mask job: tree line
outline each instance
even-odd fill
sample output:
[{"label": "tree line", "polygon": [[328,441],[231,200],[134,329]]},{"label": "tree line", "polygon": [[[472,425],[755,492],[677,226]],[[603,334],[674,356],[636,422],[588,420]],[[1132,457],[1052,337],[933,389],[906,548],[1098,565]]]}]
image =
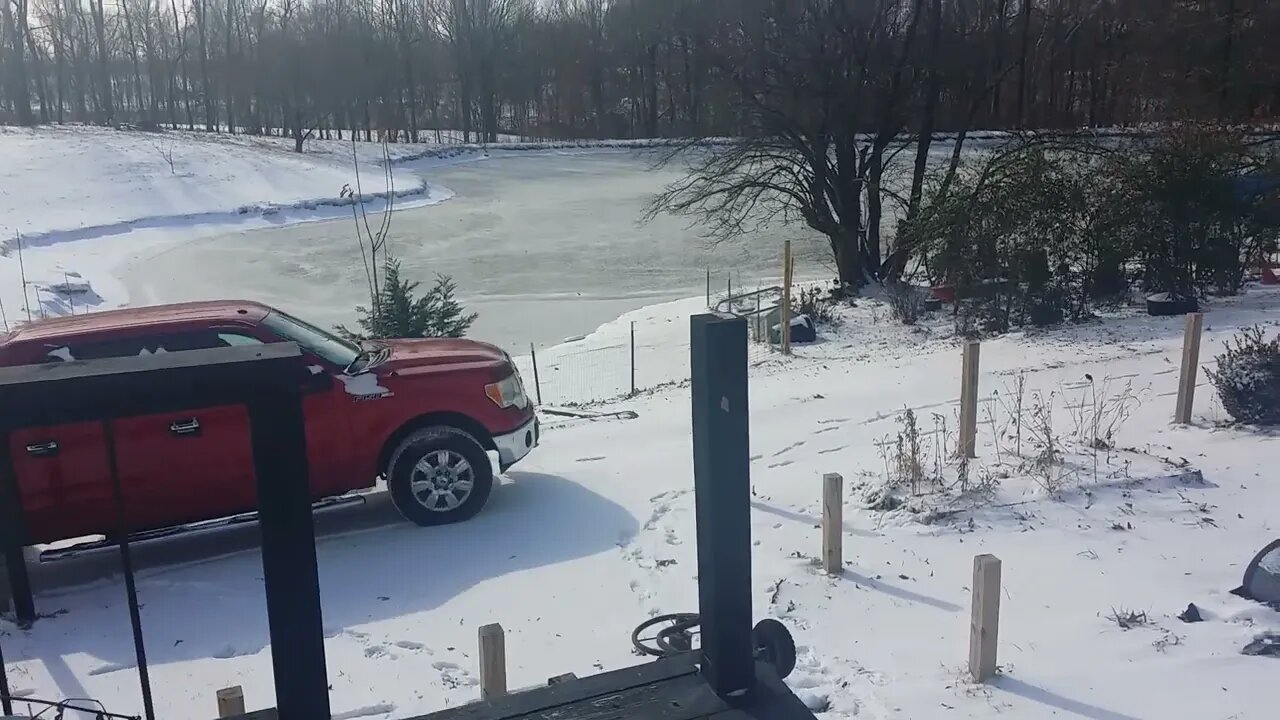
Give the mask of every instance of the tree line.
[{"label": "tree line", "polygon": [[[760,107],[801,98],[808,107],[857,102],[847,110],[863,133],[956,131],[971,128],[1081,128],[1193,119],[1251,123],[1274,118],[1280,108],[1280,55],[1273,48],[1280,31],[1280,3],[1264,0],[580,0],[114,0],[0,0],[0,123],[26,125],[71,122],[289,135],[301,150],[306,137],[354,135],[400,141],[438,140],[441,129],[461,130],[466,141],[491,142],[506,134],[530,138],[676,137],[743,136],[772,130]],[[789,87],[761,85],[770,73],[791,83]],[[781,51],[789,67],[777,73]]]}]

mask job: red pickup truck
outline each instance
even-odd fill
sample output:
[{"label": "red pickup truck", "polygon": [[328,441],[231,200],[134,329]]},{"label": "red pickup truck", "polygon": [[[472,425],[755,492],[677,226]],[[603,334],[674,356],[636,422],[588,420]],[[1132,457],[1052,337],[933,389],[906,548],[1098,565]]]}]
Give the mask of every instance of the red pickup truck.
[{"label": "red pickup truck", "polygon": [[[408,520],[423,526],[469,519],[485,504],[493,483],[493,452],[502,471],[523,458],[539,441],[534,407],[508,354],[493,346],[465,339],[388,340],[354,344],[272,308],[252,302],[219,301],[136,308],[39,321],[0,338],[0,367],[289,341],[299,344],[314,376],[304,399],[311,490],[317,500],[372,486],[383,476],[396,506]],[[238,405],[113,420],[118,470],[131,532],[163,528],[246,513],[257,506],[246,408]],[[28,530],[27,545],[115,532],[112,495],[102,423],[70,423],[12,432],[10,449]]]}]

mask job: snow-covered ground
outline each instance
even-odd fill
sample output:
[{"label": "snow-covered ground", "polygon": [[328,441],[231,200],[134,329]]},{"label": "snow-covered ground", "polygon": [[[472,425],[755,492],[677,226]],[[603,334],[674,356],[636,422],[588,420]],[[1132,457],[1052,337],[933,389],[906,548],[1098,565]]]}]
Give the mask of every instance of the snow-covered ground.
[{"label": "snow-covered ground", "polygon": [[[1171,426],[1183,321],[1122,314],[1088,325],[1001,337],[982,344],[981,407],[977,460],[969,466],[970,483],[986,491],[937,491],[929,479],[899,507],[881,501],[887,466],[881,450],[907,407],[919,417],[926,477],[934,473],[936,415],[945,418],[953,447],[961,354],[943,316],[909,329],[895,325],[879,301],[863,300],[820,343],[755,365],[751,379],[754,597],[755,616],[780,618],[801,644],[800,664],[788,682],[823,718],[1264,718],[1273,716],[1275,660],[1238,653],[1259,632],[1280,629],[1280,613],[1230,595],[1251,555],[1279,534],[1280,487],[1272,478],[1280,440],[1274,433],[1228,426],[1211,387],[1202,379],[1192,426]],[[318,543],[333,709],[343,717],[398,718],[470,701],[477,696],[476,628],[497,621],[506,628],[510,683],[519,688],[564,672],[587,674],[635,663],[627,638],[632,626],[654,613],[697,608],[688,386],[680,383],[602,409],[632,409],[638,419],[587,421],[548,418],[542,447],[506,476],[483,514],[463,525],[423,530],[400,523],[377,497],[352,526],[326,530]],[[270,659],[257,551],[240,549],[250,528],[211,538],[179,562],[143,571],[139,588],[160,716],[209,716],[216,688],[242,684],[251,708],[272,704]],[[117,579],[42,593],[43,618],[29,632],[2,626],[11,683],[36,696],[89,696],[120,713],[140,708],[123,592]],[[984,687],[965,679],[973,556],[992,552],[1004,561],[999,677]],[[1237,328],[1259,322],[1276,329],[1280,292],[1254,286],[1241,298],[1215,301],[1206,318],[1205,366]],[[622,319],[582,342],[606,343],[634,321],[671,341],[651,349],[676,369],[687,357],[687,317],[701,301],[663,305]],[[818,570],[821,476],[831,471],[845,476],[845,573],[830,578]],[[1064,450],[1064,461],[1036,470],[1036,397],[1052,403],[1051,431]],[[1094,406],[1117,421],[1106,448],[1088,448]],[[1124,630],[1110,616],[1145,612],[1146,624]],[[1188,626],[1175,618],[1192,601],[1207,621]],[[1025,386],[1021,424],[1014,409],[1019,377]],[[955,485],[957,468],[944,460],[945,483]]]}]

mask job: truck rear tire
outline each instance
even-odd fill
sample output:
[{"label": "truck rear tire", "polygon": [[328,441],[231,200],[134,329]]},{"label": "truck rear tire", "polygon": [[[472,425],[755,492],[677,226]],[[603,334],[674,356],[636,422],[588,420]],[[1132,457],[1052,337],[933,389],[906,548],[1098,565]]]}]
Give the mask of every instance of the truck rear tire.
[{"label": "truck rear tire", "polygon": [[476,515],[484,506],[492,490],[493,472],[489,457],[479,442],[470,434],[452,427],[437,426],[416,431],[403,440],[393,452],[388,464],[387,481],[392,500],[399,512],[408,520],[420,526],[432,526],[464,521]]}]

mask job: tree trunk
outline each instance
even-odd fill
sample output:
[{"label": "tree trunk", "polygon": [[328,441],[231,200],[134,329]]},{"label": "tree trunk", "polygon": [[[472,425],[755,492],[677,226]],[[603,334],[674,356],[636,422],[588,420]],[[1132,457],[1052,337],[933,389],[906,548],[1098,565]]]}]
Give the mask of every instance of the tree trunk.
[{"label": "tree trunk", "polygon": [[404,91],[401,97],[408,95],[404,102],[407,104],[410,142],[418,143],[418,128],[417,101],[412,58],[411,54],[412,50],[408,35],[408,29],[405,25],[402,8],[399,29],[403,71]]},{"label": "tree trunk", "polygon": [[882,204],[881,192],[884,167],[884,154],[889,138],[877,137],[871,148],[864,166],[866,174],[866,196],[867,218],[865,233],[865,241],[863,246],[868,264],[866,269],[868,273],[874,276],[879,276],[881,249],[881,238]]},{"label": "tree trunk", "polygon": [[1223,14],[1224,32],[1221,54],[1221,64],[1219,74],[1220,89],[1219,106],[1220,119],[1225,120],[1233,119],[1231,101],[1233,50],[1235,28],[1236,0],[1225,0],[1225,6]]},{"label": "tree trunk", "polygon": [[143,87],[141,78],[140,67],[130,11],[127,3],[122,0],[121,5],[121,13],[124,18],[133,74],[135,99],[137,111],[139,115],[144,111]]},{"label": "tree trunk", "polygon": [[105,124],[115,124],[113,90],[110,76],[107,46],[105,36],[105,26],[103,0],[90,0],[90,6],[93,19],[97,46],[100,101],[100,123]]},{"label": "tree trunk", "polygon": [[829,239],[835,261],[839,284],[843,287],[859,289],[866,283],[866,276],[862,263],[862,254],[860,234],[856,228],[842,227],[833,235]]},{"label": "tree trunk", "polygon": [[1030,50],[1030,40],[1031,0],[1023,0],[1021,15],[1021,48],[1019,64],[1016,113],[1015,123],[1016,127],[1026,127],[1026,97],[1028,90],[1028,69]]},{"label": "tree trunk", "polygon": [[[72,70],[71,76],[73,121],[85,122],[89,119],[87,102],[85,95],[87,83],[85,79],[84,64],[77,51],[75,42],[76,32],[65,32],[67,52]],[[76,18],[82,22],[81,12],[83,12],[80,6],[76,6],[74,10],[68,8],[68,12],[74,12]],[[69,16],[66,22],[70,22]],[[85,47],[82,43],[81,48]]]},{"label": "tree trunk", "polygon": [[183,96],[188,130],[194,130],[194,118],[191,99],[191,79],[190,75],[183,30],[179,22],[179,17],[176,5],[176,0],[171,0],[171,9],[173,17],[176,41],[180,59],[181,72],[183,79]]},{"label": "tree trunk", "polygon": [[8,56],[8,72],[9,90],[19,124],[29,126],[35,123],[31,107],[25,58],[24,41],[26,33],[22,28],[27,28],[27,0],[19,0],[16,4],[17,14],[16,21],[10,6],[10,0],[0,0],[3,10],[2,14],[4,35],[10,39],[11,46]]},{"label": "tree trunk", "polygon": [[[1004,66],[1004,48],[1007,8],[1008,10],[1008,0],[999,0],[997,11],[994,44],[994,62],[992,71],[993,75],[1000,73]],[[992,118],[996,127],[1000,127],[1001,115],[1001,88],[1004,82],[998,82],[993,89],[992,102],[991,106]]]},{"label": "tree trunk", "polygon": [[236,21],[234,0],[226,0],[226,13],[224,47],[224,102],[227,121],[227,127],[230,134],[235,134],[235,108],[233,80],[236,73],[236,69],[234,61],[232,40]]},{"label": "tree trunk", "polygon": [[47,82],[47,73],[45,69],[45,59],[39,45],[33,39],[29,23],[26,27],[27,41],[27,47],[31,48],[32,54],[32,62],[34,66],[35,85],[39,107],[39,122],[46,125],[50,120],[50,113]]},{"label": "tree trunk", "polygon": [[[928,57],[928,80],[922,117],[917,139],[917,145],[906,215],[908,219],[914,218],[919,211],[922,200],[923,184],[927,169],[928,157],[935,125],[941,85],[941,73],[939,69],[939,49],[942,23],[942,0],[933,0],[931,4],[931,18]],[[887,268],[882,275],[890,280],[896,281],[900,279],[910,258],[911,250],[905,243],[896,240],[894,251],[886,262]]]},{"label": "tree trunk", "polygon": [[196,14],[198,48],[206,131],[215,132],[217,121],[214,105],[215,99],[215,94],[210,82],[208,63],[207,28],[207,6],[208,0],[194,0],[194,7]]},{"label": "tree trunk", "polygon": [[60,124],[64,122],[64,110],[66,83],[65,54],[65,44],[66,26],[62,10],[62,0],[54,0],[55,26],[51,32],[55,64],[56,120]]}]

